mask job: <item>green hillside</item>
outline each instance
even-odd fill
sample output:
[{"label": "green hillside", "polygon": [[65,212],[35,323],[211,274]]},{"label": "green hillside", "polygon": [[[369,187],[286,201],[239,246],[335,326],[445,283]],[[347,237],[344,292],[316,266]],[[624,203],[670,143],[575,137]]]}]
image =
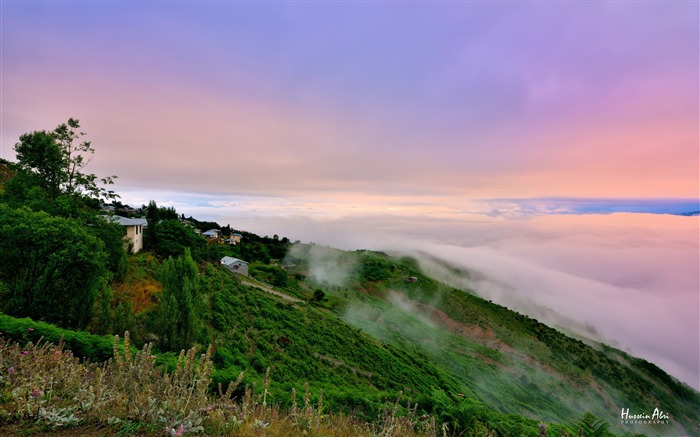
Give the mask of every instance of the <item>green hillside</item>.
[{"label": "green hillside", "polygon": [[[293,245],[284,259],[274,263],[252,262],[250,279],[235,275],[214,263],[200,263],[201,291],[201,324],[196,343],[213,343],[214,384],[231,382],[244,370],[244,382],[261,384],[267,368],[271,369],[270,399],[282,407],[290,407],[292,388],[301,394],[307,382],[314,397],[323,389],[325,409],[346,412],[371,420],[378,418],[384,406],[401,393],[418,404],[419,413],[433,415],[456,431],[486,427],[503,435],[536,435],[539,421],[549,422],[551,431],[574,430],[573,424],[587,411],[608,423],[615,433],[636,432],[634,426],[620,424],[620,408],[644,412],[656,404],[673,413],[671,423],[640,427],[649,434],[669,435],[673,432],[696,432],[700,402],[699,393],[676,381],[652,364],[603,345],[586,344],[499,305],[484,300],[467,291],[453,288],[422,275],[415,259],[365,251],[347,252],[311,245]],[[148,254],[130,255],[128,272],[120,283],[151,285],[163,262]],[[138,343],[158,339],[152,328],[157,305],[132,314],[126,327],[131,329]],[[215,247],[215,254],[240,252],[242,247]],[[264,239],[247,243],[263,253],[268,249]],[[4,335],[15,336],[5,321]],[[161,292],[155,290],[151,300],[159,301]],[[130,299],[126,295],[114,297],[113,307],[118,299]],[[104,359],[104,354],[93,353],[96,359]],[[288,299],[266,290],[275,290]]]},{"label": "green hillside", "polygon": [[[333,411],[347,411],[372,421],[400,393],[418,403],[419,410],[449,424],[452,430],[472,429],[477,422],[504,435],[536,435],[538,421],[570,426],[587,411],[610,424],[610,430],[620,434],[640,430],[666,435],[670,432],[694,432],[700,404],[698,393],[677,381],[652,364],[609,347],[573,339],[526,316],[480,298],[467,291],[452,288],[422,274],[415,259],[365,251],[347,252],[311,245],[294,245],[284,259],[274,264],[255,262],[250,267],[252,278],[242,278],[215,264],[202,263],[202,330],[198,340],[214,344],[214,383],[227,383],[245,371],[245,382],[261,381],[267,368],[271,368],[271,399],[283,406],[290,406],[292,387],[300,394],[306,382],[314,394],[323,389],[326,408]],[[620,423],[620,410],[651,411],[656,405],[675,414],[669,424],[635,426]],[[138,272],[158,270],[158,259],[140,255],[131,257],[131,265],[142,265]],[[148,339],[148,311],[137,317],[145,322],[130,326],[143,340]],[[217,251],[239,252],[241,248],[218,247]],[[261,251],[268,250],[262,239],[256,243]],[[134,269],[124,280],[133,282]],[[273,289],[288,299],[264,290]]]},{"label": "green hillside", "polygon": [[[630,425],[620,423],[621,408],[628,408],[632,411],[647,411],[658,406],[672,412],[677,429],[671,430],[667,424],[659,425],[657,433],[697,432],[699,396],[696,391],[670,377],[655,365],[601,344],[574,339],[533,319],[477,297],[468,290],[457,290],[421,274],[415,260],[407,257],[391,257],[385,254],[361,251],[350,254],[324,250],[324,260],[336,258],[344,271],[350,271],[343,284],[328,284],[321,281],[315,284],[329,295],[333,313],[344,321],[386,344],[426,357],[444,374],[444,379],[452,384],[446,391],[451,398],[460,392],[504,414],[514,414],[545,421],[566,422],[588,411],[610,423],[611,429],[621,432],[631,431]],[[303,275],[313,271],[313,245],[293,249],[293,270]]]}]

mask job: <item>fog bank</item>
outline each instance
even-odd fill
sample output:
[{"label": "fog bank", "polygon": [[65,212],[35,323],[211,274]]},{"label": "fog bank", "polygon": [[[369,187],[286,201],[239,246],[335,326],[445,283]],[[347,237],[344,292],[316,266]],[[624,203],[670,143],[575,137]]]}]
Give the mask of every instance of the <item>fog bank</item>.
[{"label": "fog bank", "polygon": [[396,250],[414,253],[420,251],[482,274],[476,279],[449,277],[426,259],[421,260],[423,267],[442,280],[474,289],[479,295],[553,325],[557,325],[593,338],[606,339],[608,343],[653,362],[696,389],[700,389],[700,306],[698,217],[642,214],[613,214],[609,215],[560,215],[540,216],[528,219],[509,219],[479,216],[465,216],[463,220],[433,218],[425,216],[359,216],[321,220],[293,217],[236,218],[231,220],[233,226],[263,234],[276,233],[306,242],[314,242],[344,249]]}]

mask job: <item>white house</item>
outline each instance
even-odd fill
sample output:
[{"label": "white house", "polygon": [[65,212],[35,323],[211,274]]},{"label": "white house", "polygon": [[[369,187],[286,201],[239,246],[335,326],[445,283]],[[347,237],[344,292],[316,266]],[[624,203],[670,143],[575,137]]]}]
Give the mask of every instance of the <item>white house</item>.
[{"label": "white house", "polygon": [[242,260],[233,257],[225,256],[220,260],[220,264],[225,266],[233,272],[242,274],[248,277],[248,263]]},{"label": "white house", "polygon": [[129,218],[118,216],[112,216],[108,218],[126,228],[126,238],[132,243],[132,253],[139,252],[143,247],[143,228],[147,225],[147,220],[143,218]]},{"label": "white house", "polygon": [[220,237],[221,231],[218,229],[211,229],[207,231],[202,233],[201,235],[209,239],[217,239]]}]

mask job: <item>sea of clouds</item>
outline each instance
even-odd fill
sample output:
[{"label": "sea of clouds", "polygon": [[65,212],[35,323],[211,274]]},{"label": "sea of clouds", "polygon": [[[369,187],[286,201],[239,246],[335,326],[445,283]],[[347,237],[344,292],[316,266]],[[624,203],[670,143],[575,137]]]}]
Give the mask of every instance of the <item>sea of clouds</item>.
[{"label": "sea of clouds", "polygon": [[[517,219],[485,216],[466,216],[462,219],[391,215],[314,219],[298,217],[236,217],[231,225],[265,235],[279,234],[293,239],[345,249],[368,249],[405,252],[415,255],[428,273],[450,284],[475,290],[477,294],[564,330],[605,342],[653,362],[696,389],[700,389],[700,327],[698,218],[667,215],[622,213],[606,215],[548,215]],[[476,273],[472,275],[457,275],[435,262],[434,257]]]}]

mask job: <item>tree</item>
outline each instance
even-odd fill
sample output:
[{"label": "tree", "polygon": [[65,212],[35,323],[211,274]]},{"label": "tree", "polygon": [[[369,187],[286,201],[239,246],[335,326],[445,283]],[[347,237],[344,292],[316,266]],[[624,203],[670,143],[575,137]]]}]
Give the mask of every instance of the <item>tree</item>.
[{"label": "tree", "polygon": [[[73,194],[77,190],[79,186],[89,184],[90,180],[81,171],[90,161],[94,152],[90,141],[85,141],[78,143],[78,140],[85,135],[85,133],[76,131],[80,126],[78,120],[70,118],[67,123],[61,124],[54,130],[53,135],[64,156],[65,161],[63,171],[66,176],[65,189],[68,194]],[[90,155],[86,162],[82,153],[86,153]]]},{"label": "tree", "polygon": [[318,289],[314,291],[313,297],[313,301],[318,302],[320,302],[324,300],[326,295],[324,294],[326,293],[319,289]]},{"label": "tree", "polygon": [[123,279],[126,273],[128,264],[127,257],[127,253],[124,242],[125,235],[125,231],[124,227],[110,220],[106,220],[102,217],[96,215],[91,217],[86,217],[82,220],[90,232],[103,242],[107,256],[106,265],[108,269],[112,274],[112,279],[120,280]]},{"label": "tree", "polygon": [[177,300],[175,294],[169,291],[163,293],[157,315],[157,324],[155,330],[159,337],[159,344],[161,349],[166,350],[175,350],[180,344],[177,334],[178,320],[179,314]]},{"label": "tree", "polygon": [[123,333],[127,331],[131,333],[136,333],[136,322],[134,312],[134,306],[132,301],[125,301],[119,303],[115,311],[114,326],[113,333]]},{"label": "tree", "polygon": [[148,228],[153,238],[151,249],[159,256],[163,258],[172,257],[177,257],[184,254],[187,249],[194,259],[201,260],[206,250],[206,243],[204,239],[196,234],[192,229],[176,220],[162,220],[152,226],[149,224]]},{"label": "tree", "polygon": [[94,306],[93,318],[92,323],[90,328],[90,332],[101,334],[110,334],[113,332],[114,320],[111,304],[113,297],[113,293],[110,287],[106,286],[101,289]]},{"label": "tree", "polygon": [[0,281],[4,282],[7,295],[0,299],[4,311],[12,315],[55,323],[65,327],[83,329],[90,322],[96,297],[101,289],[106,285],[109,275],[106,265],[107,258],[103,242],[75,220],[61,217],[53,217],[44,212],[34,212],[27,208],[12,209],[0,203],[0,251],[2,258],[0,265]]},{"label": "tree", "polygon": [[161,257],[166,258],[171,256],[176,257],[184,253],[185,248],[189,248],[193,256],[197,259],[201,259],[206,244],[202,238],[195,234],[193,230],[179,221],[179,217],[175,209],[171,207],[166,208],[162,207],[158,207],[155,201],[151,200],[146,208],[146,215],[147,225],[144,232],[144,245],[146,249],[154,251]]},{"label": "tree", "polygon": [[194,342],[199,326],[199,320],[197,314],[197,305],[200,287],[199,272],[196,264],[190,254],[189,249],[185,249],[184,254],[176,258],[170,257],[163,263],[160,274],[160,279],[163,285],[163,289],[158,316],[157,329],[161,347],[167,350],[174,350],[188,348]]},{"label": "tree", "polygon": [[81,172],[91,160],[95,152],[90,141],[79,141],[86,134],[78,131],[80,127],[79,120],[70,118],[67,123],[60,124],[57,128],[50,132],[46,131],[37,131],[20,135],[20,141],[14,146],[20,170],[34,176],[33,182],[42,188],[48,200],[54,201],[62,195],[99,199],[114,199],[118,197],[113,191],[100,187],[97,182],[107,185],[113,184],[116,175],[100,179],[96,175]]},{"label": "tree", "polygon": [[45,131],[34,131],[20,136],[20,142],[15,145],[16,155],[20,169],[33,176],[32,181],[42,187],[50,200],[55,200],[61,192],[61,188],[68,178],[64,171],[67,164],[67,160],[53,134]]}]

